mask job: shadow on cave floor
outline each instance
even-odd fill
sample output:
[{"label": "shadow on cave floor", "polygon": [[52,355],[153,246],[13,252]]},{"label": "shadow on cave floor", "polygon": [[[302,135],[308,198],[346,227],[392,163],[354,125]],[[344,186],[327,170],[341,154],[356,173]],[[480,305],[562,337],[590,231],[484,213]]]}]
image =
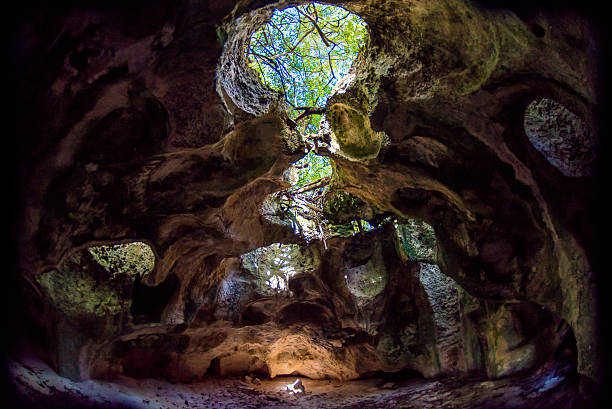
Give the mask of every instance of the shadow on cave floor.
[{"label": "shadow on cave floor", "polygon": [[286,385],[293,382],[296,378],[284,376],[269,380],[253,380],[249,378],[210,378],[203,381],[182,384],[159,379],[135,379],[121,376],[111,381],[93,381],[73,382],[58,376],[46,365],[37,359],[22,357],[10,362],[9,369],[19,398],[13,408],[123,408],[218,408],[346,408],[478,408],[482,409],[505,408],[583,408],[588,406],[579,397],[576,380],[572,377],[563,378],[564,370],[556,366],[529,375],[515,376],[497,380],[467,380],[453,377],[427,380],[419,377],[401,377],[398,382],[389,382],[389,377],[376,377],[346,382],[301,378],[306,390],[305,394],[293,395],[284,390]]}]

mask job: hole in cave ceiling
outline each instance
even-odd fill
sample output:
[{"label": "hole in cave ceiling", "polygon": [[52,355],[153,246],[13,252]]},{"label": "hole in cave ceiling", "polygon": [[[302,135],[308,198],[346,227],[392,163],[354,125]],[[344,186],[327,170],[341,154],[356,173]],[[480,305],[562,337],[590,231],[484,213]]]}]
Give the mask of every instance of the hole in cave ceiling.
[{"label": "hole in cave ceiling", "polygon": [[342,8],[318,3],[311,3],[281,10],[275,10],[269,22],[254,32],[245,47],[245,53],[250,67],[256,71],[264,84],[284,95],[285,102],[291,107],[290,117],[298,123],[298,128],[302,133],[318,131],[321,113],[335,84],[347,74],[360,49],[363,47],[367,34],[365,22],[358,16]]},{"label": "hole in cave ceiling", "polygon": [[[250,68],[256,71],[263,84],[281,93],[289,108],[289,115],[306,144],[304,157],[291,165],[284,175],[284,180],[291,184],[291,188],[269,195],[262,207],[262,213],[268,220],[290,227],[296,234],[301,235],[309,242],[316,239],[324,241],[333,235],[324,214],[326,201],[330,194],[333,166],[330,158],[317,154],[316,135],[319,131],[325,105],[335,86],[348,72],[359,51],[363,46],[367,35],[366,24],[360,17],[342,8],[318,3],[311,3],[274,11],[268,23],[262,26],[253,33],[243,49]],[[352,221],[352,233],[373,228],[366,220]]]},{"label": "hole in cave ceiling", "polygon": [[254,250],[241,256],[242,266],[246,269],[254,276],[259,292],[265,295],[291,295],[289,288],[289,282],[290,278],[297,274],[305,272],[313,272],[317,269],[318,261],[312,252],[307,248],[293,244],[285,244],[275,243],[266,247],[261,247]]},{"label": "hole in cave ceiling", "polygon": [[592,176],[594,172],[594,165],[597,143],[594,132],[582,119],[562,105],[557,102],[547,98],[532,101],[526,108],[523,123],[526,135],[531,143],[546,159],[552,165],[568,177],[585,177]]}]

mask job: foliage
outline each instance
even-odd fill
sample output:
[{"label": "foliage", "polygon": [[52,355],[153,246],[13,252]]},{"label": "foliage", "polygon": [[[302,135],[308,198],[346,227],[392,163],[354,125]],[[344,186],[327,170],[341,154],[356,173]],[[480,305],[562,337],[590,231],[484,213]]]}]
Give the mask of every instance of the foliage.
[{"label": "foliage", "polygon": [[370,221],[362,219],[355,219],[342,224],[329,224],[327,227],[330,232],[330,236],[346,237],[354,235],[359,233],[366,232],[373,230],[382,226],[385,222],[377,224],[370,223]]},{"label": "foliage", "polygon": [[315,154],[312,150],[301,159],[293,164],[291,165],[297,168],[297,180],[292,185],[298,187],[302,187],[321,178],[327,177],[332,175],[332,168],[330,159],[328,157]]},{"label": "foliage", "polygon": [[330,220],[336,222],[340,221],[337,216],[356,214],[363,203],[359,198],[344,191],[337,190],[331,194],[325,204],[325,217]]},{"label": "foliage", "polygon": [[284,94],[285,100],[292,108],[291,117],[303,119],[301,126],[302,132],[316,132],[321,115],[300,116],[306,107],[324,107],[328,97],[335,83],[347,73],[359,50],[363,45],[367,34],[365,22],[358,16],[338,7],[315,3],[274,11],[270,21],[255,32],[245,50],[251,68],[258,72],[264,84]]},{"label": "foliage", "polygon": [[363,231],[369,231],[374,229],[375,227],[367,221],[362,219],[358,219],[360,220],[353,220],[351,223],[354,229],[354,232],[357,233]]},{"label": "foliage", "polygon": [[364,208],[366,205],[362,200],[355,196],[343,191],[338,190],[328,196],[324,208],[324,216],[329,222],[329,228],[333,236],[340,236],[344,237],[373,230],[390,221],[388,217],[383,218],[379,217],[375,217],[368,220],[364,219]]},{"label": "foliage", "polygon": [[[317,132],[320,118],[329,95],[336,82],[346,75],[365,40],[367,34],[365,22],[359,17],[341,8],[317,3],[311,3],[274,11],[269,22],[256,31],[245,48],[245,54],[251,67],[259,74],[263,83],[284,94],[286,103],[292,108],[290,115],[297,123],[302,134]],[[266,205],[266,215],[271,220],[292,226],[297,234],[301,234],[308,240],[315,238],[325,240],[329,235],[323,215],[324,203],[332,173],[330,158],[310,152],[289,169],[291,188],[274,194]]]},{"label": "foliage", "polygon": [[124,244],[96,246],[87,248],[93,258],[110,273],[113,277],[118,275],[143,276],[153,270],[155,261],[155,256],[152,250],[146,243],[140,242],[133,242]]},{"label": "foliage", "polygon": [[328,157],[317,155],[311,151],[301,159],[293,164],[287,171],[287,178],[292,185],[289,189],[273,194],[269,203],[264,206],[270,210],[265,215],[272,221],[291,225],[296,234],[301,234],[308,240],[316,238],[325,240],[325,236],[322,217],[324,200],[331,179],[332,171],[331,161]]}]

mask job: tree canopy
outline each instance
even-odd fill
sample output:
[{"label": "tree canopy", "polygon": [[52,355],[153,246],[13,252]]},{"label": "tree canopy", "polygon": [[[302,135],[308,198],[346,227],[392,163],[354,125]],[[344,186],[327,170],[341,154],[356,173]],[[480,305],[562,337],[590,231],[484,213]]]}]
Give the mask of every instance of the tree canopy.
[{"label": "tree canopy", "polygon": [[275,11],[267,24],[261,27],[253,34],[245,51],[251,67],[259,73],[263,83],[285,95],[285,100],[292,109],[290,115],[300,126],[303,133],[317,131],[321,112],[335,83],[346,74],[364,43],[367,33],[365,22],[358,16],[342,8],[318,3],[312,3]]},{"label": "tree canopy", "polygon": [[[367,33],[365,22],[358,16],[342,8],[318,3],[311,3],[274,11],[269,22],[253,33],[245,51],[249,64],[260,76],[263,83],[283,94],[286,102],[291,107],[290,116],[296,122],[301,133],[317,133],[326,102],[336,82],[346,75],[366,39]],[[323,216],[324,201],[329,189],[332,172],[331,159],[309,151],[305,157],[293,164],[290,170],[292,187],[274,194],[274,212],[269,215],[285,219],[289,219],[296,232],[304,235],[308,240],[316,237],[323,240],[329,236]]]}]

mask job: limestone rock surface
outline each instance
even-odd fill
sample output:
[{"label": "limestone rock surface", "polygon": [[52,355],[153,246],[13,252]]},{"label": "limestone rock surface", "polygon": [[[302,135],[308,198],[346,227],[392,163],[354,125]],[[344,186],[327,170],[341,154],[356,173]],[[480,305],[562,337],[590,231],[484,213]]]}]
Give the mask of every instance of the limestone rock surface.
[{"label": "limestone rock surface", "polygon": [[[126,6],[64,3],[28,14],[21,25],[16,98],[18,139],[26,145],[18,169],[23,205],[18,218],[18,288],[30,342],[41,357],[62,375],[78,380],[119,376],[161,377],[184,382],[212,375],[300,376],[346,380],[384,372],[415,371],[428,378],[449,373],[497,378],[524,372],[567,358],[581,376],[596,383],[602,378],[596,263],[597,226],[595,173],[599,152],[599,76],[595,64],[602,47],[588,18],[577,13],[540,9],[524,14],[465,0],[346,0],[340,4],[366,20],[370,39],[325,110],[339,149],[319,148],[319,153],[332,158],[334,172],[329,186],[356,198],[352,207],[338,199],[337,223],[357,219],[389,220],[376,229],[308,243],[287,225],[271,223],[260,210],[268,195],[288,187],[282,174],[303,155],[304,139],[296,133],[280,96],[263,85],[245,63],[244,46],[253,30],[268,20],[277,3],[270,1],[157,1]],[[262,291],[261,280],[242,264],[241,255],[275,244],[294,245],[310,255],[309,266],[287,279],[286,292]],[[137,241],[149,244],[156,258],[153,271],[130,281],[103,274],[98,261],[78,259],[88,247]],[[390,220],[426,223],[416,246]],[[536,112],[524,114],[538,100]]]}]

